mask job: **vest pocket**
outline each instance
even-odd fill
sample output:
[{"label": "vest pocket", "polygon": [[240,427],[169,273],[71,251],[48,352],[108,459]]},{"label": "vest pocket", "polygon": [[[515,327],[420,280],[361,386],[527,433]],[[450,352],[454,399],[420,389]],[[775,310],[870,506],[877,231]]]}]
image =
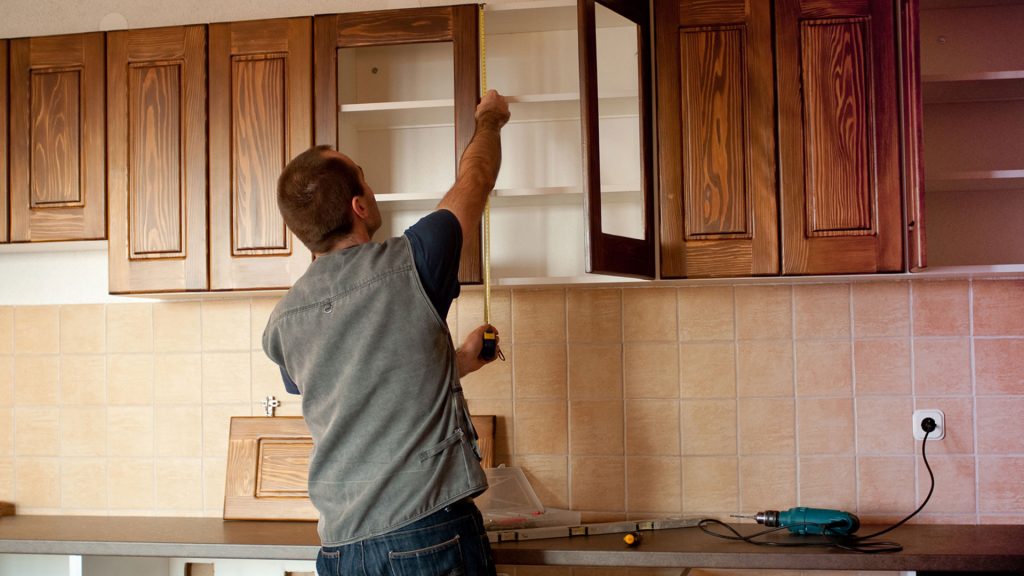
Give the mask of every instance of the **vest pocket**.
[{"label": "vest pocket", "polygon": [[460,429],[456,429],[452,434],[439,443],[420,452],[419,457],[420,461],[422,462],[442,452],[451,446],[461,441],[464,436],[464,432]]}]

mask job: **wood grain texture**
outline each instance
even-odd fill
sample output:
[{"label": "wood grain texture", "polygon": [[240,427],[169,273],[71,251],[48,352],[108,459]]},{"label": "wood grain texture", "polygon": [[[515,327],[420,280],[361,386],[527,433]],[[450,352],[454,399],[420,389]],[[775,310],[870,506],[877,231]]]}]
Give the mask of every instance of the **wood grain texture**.
[{"label": "wood grain texture", "polygon": [[210,77],[210,125],[209,129],[210,161],[210,282],[212,290],[230,290],[264,288],[288,288],[305,271],[312,259],[308,249],[287,230],[275,201],[277,179],[288,161],[312,146],[312,18],[294,18],[251,22],[240,22],[211,25],[209,55]]},{"label": "wood grain texture", "polygon": [[206,26],[188,26],[145,30],[119,31],[108,33],[107,70],[107,90],[108,178],[110,198],[110,292],[115,293],[191,291],[207,289],[206,212]]},{"label": "wood grain texture", "polygon": [[129,257],[133,259],[175,257],[185,257],[185,203],[181,168],[183,143],[181,138],[183,89],[181,63],[147,63],[129,67],[128,75],[129,109],[128,125],[132,128],[129,143],[129,230]]},{"label": "wood grain texture", "polygon": [[682,32],[680,43],[683,101],[682,112],[684,125],[691,127],[683,134],[683,163],[688,168],[683,184],[685,236],[688,240],[717,236],[750,237],[745,143],[748,120],[745,103],[744,27],[723,27],[716,29],[689,29]]},{"label": "wood grain texture", "polygon": [[338,18],[336,47],[380,46],[384,45],[452,41],[453,16],[451,7],[429,7],[341,14]]},{"label": "wood grain texture", "polygon": [[658,77],[658,128],[661,207],[661,276],[667,278],[771,275],[779,272],[772,51],[771,44],[772,26],[770,4],[762,2],[730,1],[659,0],[656,5]]},{"label": "wood grain texture", "polygon": [[872,91],[866,39],[868,22],[861,18],[841,20],[824,19],[801,23],[801,57],[804,97],[804,147],[810,157],[805,180],[806,210],[806,233],[808,237],[839,235],[875,234],[870,191],[873,187],[869,146],[872,138],[867,97]]},{"label": "wood grain texture", "polygon": [[[477,5],[452,6],[452,35],[454,62],[455,91],[454,95],[455,157],[459,162],[475,131],[475,109],[480,97],[479,28],[479,18]],[[483,280],[482,230],[478,227],[471,236],[463,239],[459,273],[459,283],[464,284],[480,284]],[[454,172],[458,175],[458,164]]]},{"label": "wood grain texture", "polygon": [[314,140],[316,145],[329,145],[336,150],[338,145],[338,64],[337,60],[338,50],[337,41],[338,15],[319,15],[314,17],[313,59],[314,73]]},{"label": "wood grain texture", "polygon": [[921,270],[927,266],[924,171],[923,160],[923,99],[921,82],[919,0],[900,0],[901,81],[902,89],[901,102],[903,107],[901,136],[903,152],[904,191],[907,217],[905,221],[908,269],[912,271]]},{"label": "wood grain texture", "polygon": [[290,247],[290,240],[276,204],[276,179],[283,169],[288,155],[286,138],[288,116],[286,111],[287,57],[279,53],[254,57],[233,57],[231,70],[232,108],[230,117],[232,122],[232,184],[231,188],[232,210],[232,233],[231,254],[236,257],[248,254],[276,254],[287,253]]},{"label": "wood grain texture", "polygon": [[275,496],[308,496],[308,470],[310,457],[313,447],[312,439],[296,439],[262,438],[258,442],[256,498],[263,498]]},{"label": "wood grain texture", "polygon": [[[455,157],[460,159],[475,130],[474,110],[480,97],[478,11],[477,5],[450,6],[326,15],[319,15],[314,18],[313,48],[314,76],[314,139],[317,144],[327,144],[338,150],[340,145],[338,133],[338,49],[347,48],[431,42],[452,42],[455,72]],[[478,232],[463,240],[459,279],[462,284],[480,283],[482,279],[482,253],[480,236]]]},{"label": "wood grain texture", "polygon": [[[307,487],[309,458],[314,444],[302,417],[232,417],[229,434],[224,509],[223,515],[225,520],[290,520],[313,521],[318,520],[318,513],[309,500]],[[479,436],[478,445],[481,455],[481,463],[485,468],[493,465],[494,434],[496,417],[491,415],[472,415],[472,422]]]},{"label": "wood grain texture", "polygon": [[[8,194],[8,157],[9,153],[8,126],[8,115],[0,112],[0,243],[5,243],[9,241]],[[9,44],[7,39],[0,39],[0,111],[8,110],[8,60]]]},{"label": "wood grain texture", "polygon": [[[636,25],[639,114],[641,191],[643,196],[642,212],[644,231],[643,238],[632,238],[605,233],[603,229],[600,170],[598,80],[595,0],[585,0],[578,3],[578,18],[583,165],[582,185],[584,190],[586,268],[586,272],[650,278],[655,276],[654,188],[653,181],[653,79],[651,45],[652,34],[649,14],[646,6],[636,3],[617,13]],[[623,8],[620,2],[612,2],[608,9]]]},{"label": "wood grain texture", "polygon": [[892,0],[832,1],[779,0],[776,4],[777,95],[779,108],[780,184],[783,236],[783,274],[819,274],[897,271],[903,268],[899,130],[894,17]]},{"label": "wood grain texture", "polygon": [[81,85],[82,75],[80,69],[71,68],[42,71],[32,71],[30,75],[31,126],[30,133],[30,208],[35,209],[56,205],[63,206],[81,206],[83,202],[78,151],[80,147]]},{"label": "wood grain texture", "polygon": [[104,35],[99,33],[13,40],[11,44],[10,155],[11,241],[21,242],[100,239],[106,237],[106,196],[104,166],[105,149],[104,116]]},{"label": "wood grain texture", "polygon": [[678,0],[678,21],[683,23],[687,26],[720,26],[724,24],[738,24],[748,21],[750,14],[749,1],[758,1],[756,0],[726,1],[716,0]]}]

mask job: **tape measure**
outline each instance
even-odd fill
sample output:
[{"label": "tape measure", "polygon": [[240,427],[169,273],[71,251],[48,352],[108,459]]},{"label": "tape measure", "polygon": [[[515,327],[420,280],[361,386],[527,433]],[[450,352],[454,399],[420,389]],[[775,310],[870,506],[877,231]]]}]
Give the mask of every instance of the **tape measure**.
[{"label": "tape measure", "polygon": [[492,329],[486,329],[483,334],[483,340],[480,357],[485,360],[492,360],[500,354],[497,345],[497,333]]},{"label": "tape measure", "polygon": [[[483,322],[490,325],[490,308],[491,300],[490,289],[491,285],[490,262],[490,194],[489,192],[482,216],[482,235],[481,240],[484,294]],[[479,48],[480,65],[481,97],[486,94],[487,88],[486,63],[486,39],[484,5],[480,5],[478,10]],[[498,346],[497,333],[494,329],[489,328],[484,331],[480,358],[490,361],[496,358],[505,359]]]},{"label": "tape measure", "polygon": [[[490,324],[490,287],[491,283],[490,266],[490,192],[488,196],[484,209],[482,221],[482,256],[484,295],[484,301],[483,320],[485,324]],[[486,93],[487,87],[486,60],[486,42],[484,4],[481,4],[478,9],[479,51],[480,69],[481,97]],[[496,349],[495,333],[491,332],[491,346]],[[485,350],[488,345],[488,338],[485,332],[484,343]],[[481,356],[487,359],[493,359],[495,355],[493,350],[490,356]]]}]

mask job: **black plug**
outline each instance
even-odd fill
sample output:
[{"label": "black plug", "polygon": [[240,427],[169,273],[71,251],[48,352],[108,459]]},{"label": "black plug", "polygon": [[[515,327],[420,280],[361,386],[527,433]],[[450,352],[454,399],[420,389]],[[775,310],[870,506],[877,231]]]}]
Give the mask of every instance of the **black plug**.
[{"label": "black plug", "polygon": [[930,417],[926,417],[920,422],[921,429],[928,433],[935,432],[937,425],[934,419]]}]

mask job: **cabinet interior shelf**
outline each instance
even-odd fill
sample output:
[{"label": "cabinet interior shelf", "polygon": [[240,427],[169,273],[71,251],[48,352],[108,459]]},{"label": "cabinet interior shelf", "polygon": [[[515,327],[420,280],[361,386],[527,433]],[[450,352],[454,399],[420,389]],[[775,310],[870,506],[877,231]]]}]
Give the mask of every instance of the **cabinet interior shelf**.
[{"label": "cabinet interior shelf", "polygon": [[1024,100],[1024,69],[973,73],[922,75],[922,98],[925,103],[940,103],[1015,100]]},{"label": "cabinet interior shelf", "polygon": [[925,183],[926,189],[938,191],[971,190],[999,190],[1024,189],[1024,170],[979,170],[973,171],[938,172],[926,176]]},{"label": "cabinet interior shelf", "polygon": [[594,274],[584,274],[586,275],[556,277],[552,276],[536,277],[494,277],[491,281],[492,286],[501,287],[570,285],[577,284],[616,283],[633,283],[642,282],[647,283],[651,281],[644,279]]},{"label": "cabinet interior shelf", "polygon": [[[524,201],[532,205],[577,204],[582,202],[582,189],[577,186],[554,186],[552,187],[495,189],[492,196],[492,206],[513,205]],[[443,197],[444,192],[411,192],[407,193],[376,193],[378,203],[385,204],[393,209],[420,209],[434,205]],[[601,187],[604,199],[609,202],[634,200],[640,193],[637,185],[606,185]]]},{"label": "cabinet interior shelf", "polygon": [[[451,98],[423,100],[347,103],[338,106],[345,124],[358,129],[391,129],[395,130],[438,125],[449,125],[453,124],[454,102]],[[579,119],[580,112],[578,92],[505,95],[512,109],[511,123],[540,120]],[[605,118],[634,116],[638,114],[636,94],[627,92],[609,92],[599,96],[601,116]]]}]

